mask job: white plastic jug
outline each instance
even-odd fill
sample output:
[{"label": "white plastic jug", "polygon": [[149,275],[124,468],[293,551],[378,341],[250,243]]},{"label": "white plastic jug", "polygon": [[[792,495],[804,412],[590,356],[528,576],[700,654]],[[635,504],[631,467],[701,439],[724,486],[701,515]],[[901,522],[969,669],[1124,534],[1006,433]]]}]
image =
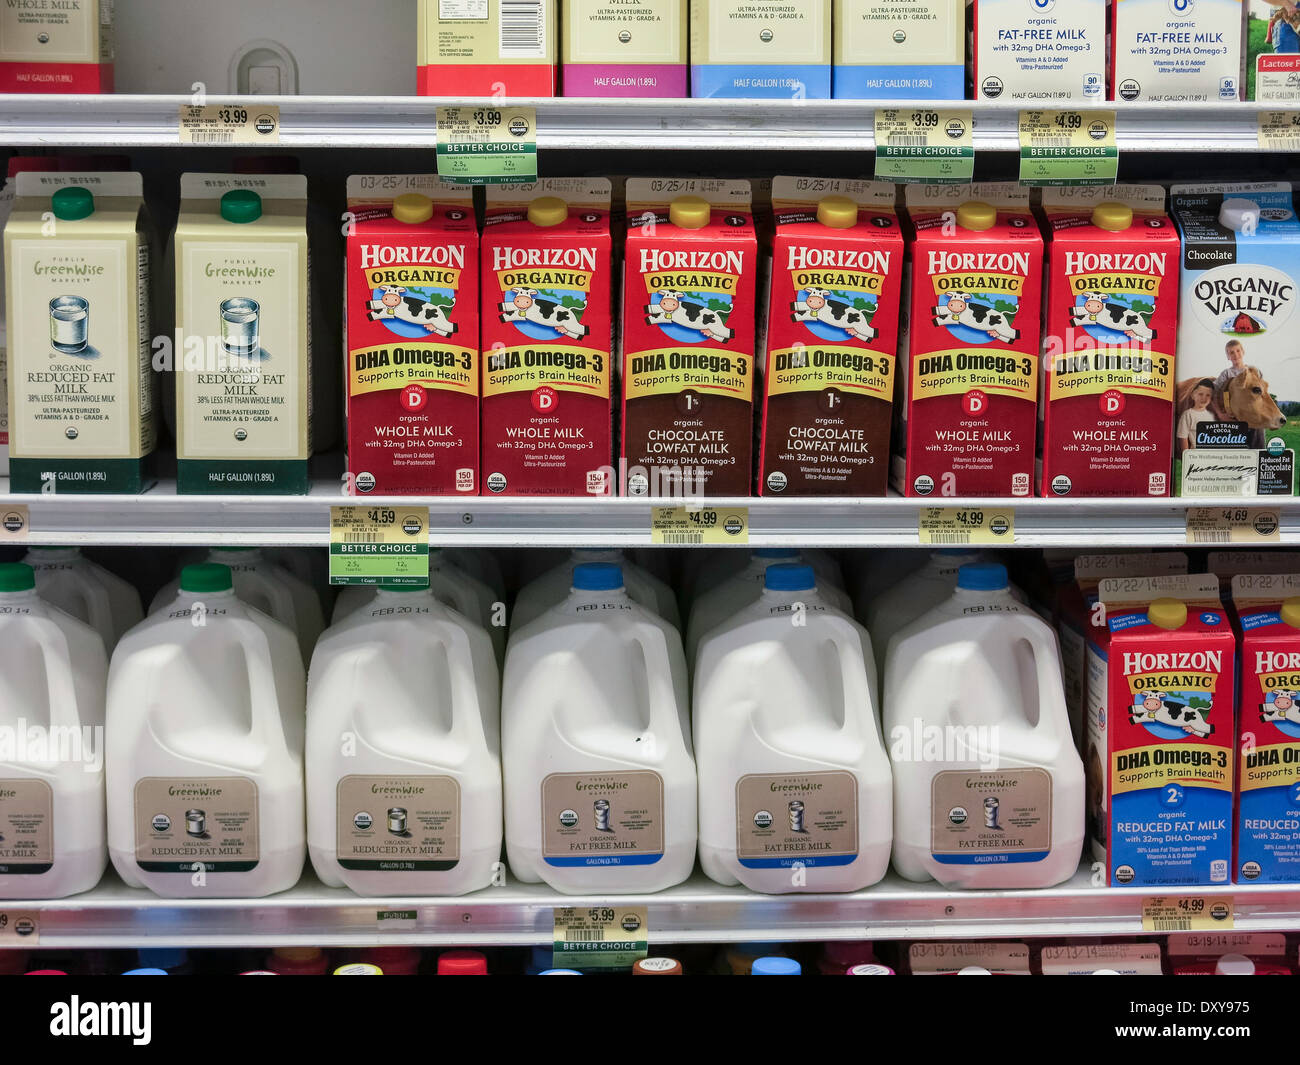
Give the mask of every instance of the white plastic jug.
[{"label": "white plastic jug", "polygon": [[[732,548],[698,549],[685,552],[682,562],[682,574],[679,583],[685,600],[693,604],[715,587],[744,570],[753,554]],[[844,589],[845,585],[840,565],[828,550],[810,548],[799,549],[766,549],[771,558],[786,562],[793,560],[811,566],[822,589],[829,587]]]},{"label": "white plastic jug", "polygon": [[627,594],[633,600],[680,628],[680,617],[674,593],[666,584],[635,563],[625,560],[620,550],[575,549],[568,559],[520,589],[516,597],[511,613],[511,629],[521,628],[552,607],[566,600],[572,586],[572,575],[576,564],[605,562],[621,565]]},{"label": "white plastic jug", "polygon": [[921,549],[891,548],[854,553],[857,560],[851,578],[851,593],[856,617],[865,619],[872,604],[889,589],[926,563],[930,552]]},{"label": "white plastic jug", "polygon": [[506,840],[510,871],[522,882],[544,881],[559,892],[603,894],[658,891],[686,880],[693,868],[697,841],[695,769],[690,750],[686,669],[678,633],[669,623],[632,601],[624,589],[620,566],[602,563],[575,566],[572,593],[564,603],[513,634],[507,651],[502,702],[502,726]]},{"label": "white plastic jug", "polygon": [[[328,549],[287,547],[285,548],[261,548],[264,557],[285,569],[312,588],[321,602],[323,612],[322,617],[328,617],[333,599],[333,589],[329,584],[329,560]],[[195,562],[204,561],[203,557],[190,560]]]},{"label": "white plastic jug", "polygon": [[106,866],[103,748],[105,687],[108,665],[102,639],[93,629],[55,608],[37,595],[33,570],[24,564],[0,564],[0,899],[48,899],[68,896],[96,886]]},{"label": "white plastic jug", "polygon": [[109,853],[115,867],[128,886],[146,887],[162,897],[258,898],[289,888],[300,878],[306,851],[303,764],[305,720],[305,678],[297,641],[290,629],[236,597],[229,567],[207,563],[184,568],[176,599],[124,635],[112,658],[108,679],[106,767]]},{"label": "white plastic jug", "polygon": [[810,566],[780,564],[768,567],[761,598],[708,635],[701,644],[694,683],[694,732],[699,788],[699,848],[702,870],[716,882],[768,893],[856,891],[878,882],[888,868],[892,831],[892,781],[877,721],[875,669],[866,630],[821,597]]},{"label": "white plastic jug", "polygon": [[447,562],[488,586],[497,600],[504,601],[506,597],[506,584],[501,564],[492,551],[481,548],[444,548],[443,554]]},{"label": "white plastic jug", "polygon": [[483,629],[439,602],[428,588],[380,591],[370,604],[329,629],[318,642],[309,673],[307,705],[307,793],[309,856],[322,882],[370,896],[455,896],[490,885],[499,862],[503,835],[499,726],[500,675],[489,637]]},{"label": "white plastic jug", "polygon": [[916,881],[935,879],[948,888],[1048,888],[1070,878],[1078,868],[1084,836],[1085,792],[1083,766],[1073,744],[1063,689],[1058,645],[1053,629],[1012,595],[1003,565],[983,562],[962,567],[954,595],[893,637],[888,648],[884,706],[884,736],[894,770],[894,867],[901,876]]},{"label": "white plastic jug", "polygon": [[95,629],[103,639],[107,653],[111,652],[122,635],[144,617],[140,594],[131,584],[83,556],[79,549],[70,547],[31,547],[23,561],[34,569],[37,591],[43,599]]}]

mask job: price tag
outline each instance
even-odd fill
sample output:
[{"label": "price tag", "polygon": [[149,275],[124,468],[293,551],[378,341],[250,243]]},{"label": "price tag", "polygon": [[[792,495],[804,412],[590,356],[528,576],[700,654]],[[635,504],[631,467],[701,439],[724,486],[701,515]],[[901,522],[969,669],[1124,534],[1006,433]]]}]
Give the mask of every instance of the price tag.
[{"label": "price tag", "polygon": [[884,109],[876,111],[874,128],[876,150],[875,175],[878,180],[932,184],[964,183],[972,181],[974,167],[973,116],[971,111],[939,110]]},{"label": "price tag", "polygon": [[397,932],[414,931],[417,924],[417,910],[378,910],[377,915],[377,923],[381,932]]},{"label": "price tag", "polygon": [[1258,509],[1243,507],[1194,507],[1188,509],[1186,516],[1186,542],[1190,544],[1248,544],[1277,543],[1281,541],[1280,511],[1276,509]]},{"label": "price tag", "polygon": [[221,104],[202,106],[181,105],[180,109],[179,128],[179,141],[184,145],[219,146],[278,145],[280,138],[280,110],[278,106],[267,105],[254,100],[244,104]]},{"label": "price tag", "polygon": [[553,968],[591,969],[595,968],[628,969],[648,954],[648,920],[646,907],[614,905],[588,908],[556,908],[554,912]]},{"label": "price tag", "polygon": [[9,540],[23,540],[27,539],[30,529],[29,509],[27,505],[5,505],[0,507],[0,541]]},{"label": "price tag", "polygon": [[918,536],[921,545],[976,545],[1009,546],[1015,543],[1014,512],[1011,508],[931,507],[922,509],[919,516]]},{"label": "price tag", "polygon": [[429,572],[429,511],[427,507],[333,506],[331,510],[329,577],[332,585],[362,585],[396,587],[427,585]]},{"label": "price tag", "polygon": [[1150,932],[1177,932],[1232,929],[1234,916],[1233,901],[1232,897],[1173,896],[1145,897],[1142,909],[1143,930]]},{"label": "price tag", "polygon": [[748,507],[667,506],[651,508],[652,543],[667,545],[728,545],[747,544],[749,540],[749,516]]},{"label": "price tag", "polygon": [[39,944],[39,912],[32,910],[0,910],[0,947],[33,947]]},{"label": "price tag", "polygon": [[1116,144],[1116,117],[1114,111],[1021,111],[1019,121],[1020,167],[1019,180],[1026,185],[1062,186],[1114,184],[1118,172],[1118,152]]},{"label": "price tag", "polygon": [[1258,114],[1258,146],[1261,151],[1290,152],[1300,152],[1300,112],[1278,111],[1265,111]]},{"label": "price tag", "polygon": [[437,112],[437,168],[439,176],[451,182],[463,184],[489,184],[531,182],[537,179],[536,108],[511,106],[490,107],[438,107]]}]

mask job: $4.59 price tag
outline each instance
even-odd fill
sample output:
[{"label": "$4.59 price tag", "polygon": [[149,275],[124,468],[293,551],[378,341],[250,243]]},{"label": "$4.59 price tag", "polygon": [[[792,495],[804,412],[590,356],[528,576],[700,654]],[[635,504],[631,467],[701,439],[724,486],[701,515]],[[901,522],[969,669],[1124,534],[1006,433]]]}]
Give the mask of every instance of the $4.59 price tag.
[{"label": "$4.59 price tag", "polygon": [[182,144],[223,146],[228,145],[278,145],[280,137],[280,112],[278,107],[254,101],[248,104],[222,104],[202,106],[181,105],[180,109],[179,128],[179,139]]},{"label": "$4.59 price tag", "polygon": [[330,553],[330,583],[334,585],[360,585],[396,587],[427,585],[429,575],[429,511],[427,507],[333,506],[331,510]]},{"label": "$4.59 price tag", "polygon": [[1256,544],[1281,542],[1280,510],[1274,509],[1258,509],[1243,507],[1192,507],[1186,513],[1186,541],[1190,544]]},{"label": "$4.59 price tag", "polygon": [[974,545],[1008,546],[1015,543],[1014,512],[1011,508],[931,507],[922,509],[919,516],[918,536],[920,544],[937,546]]},{"label": "$4.59 price tag", "polygon": [[1118,172],[1118,152],[1116,144],[1116,117],[1113,111],[1022,111],[1019,118],[1020,182],[1029,185],[1064,186],[1114,184]]},{"label": "$4.59 price tag", "polygon": [[746,507],[666,506],[651,508],[652,540],[653,544],[676,545],[708,544],[713,545],[735,545],[749,543],[749,515]]},{"label": "$4.59 price tag", "polygon": [[874,128],[876,150],[875,175],[877,179],[928,184],[964,183],[972,181],[974,164],[973,117],[970,111],[910,109],[884,109],[876,111]]},{"label": "$4.59 price tag", "polygon": [[1143,930],[1155,932],[1217,930],[1232,929],[1234,916],[1232,897],[1169,896],[1147,897],[1143,900],[1142,913]]},{"label": "$4.59 price tag", "polygon": [[453,183],[468,184],[487,184],[531,182],[537,180],[537,124],[535,108],[510,106],[489,107],[438,107],[437,112],[437,170],[440,177]]},{"label": "$4.59 price tag", "polygon": [[587,908],[558,908],[554,910],[553,967],[581,969],[604,968],[628,969],[648,954],[648,920],[646,907],[613,905]]}]

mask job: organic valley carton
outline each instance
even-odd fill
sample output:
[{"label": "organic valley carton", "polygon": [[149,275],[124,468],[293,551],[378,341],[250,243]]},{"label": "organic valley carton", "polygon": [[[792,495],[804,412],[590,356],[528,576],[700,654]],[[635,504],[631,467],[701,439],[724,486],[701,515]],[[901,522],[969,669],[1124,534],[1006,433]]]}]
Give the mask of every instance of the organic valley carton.
[{"label": "organic valley carton", "polygon": [[831,0],[698,0],[691,4],[690,43],[691,97],[711,97],[823,99],[831,96]]},{"label": "organic valley carton", "polygon": [[1107,0],[974,0],[973,82],[976,99],[1022,101],[1028,104],[1050,105],[1071,102],[1100,102],[1105,98],[1107,51]]},{"label": "organic valley carton", "polygon": [[813,178],[777,177],[772,195],[777,227],[772,268],[763,392],[759,494],[883,496],[887,489],[903,240],[894,208],[895,187],[889,183]]},{"label": "organic valley carton", "polygon": [[0,93],[61,93],[92,94],[113,92],[114,29],[114,0],[7,0],[0,8]]},{"label": "organic valley carton", "polygon": [[483,434],[482,469],[487,494],[584,496],[613,494],[612,365],[610,182],[603,178],[552,178],[529,184],[488,186],[481,271],[484,363],[482,413]]},{"label": "organic valley carton", "polygon": [[1126,101],[1214,102],[1239,100],[1242,51],[1243,0],[1114,0],[1112,85],[1114,100]]},{"label": "organic valley carton", "polygon": [[1165,496],[1169,494],[1180,249],[1177,233],[1163,211],[1164,193],[1160,186],[1092,186],[1043,189],[1042,200],[1049,235],[1045,370],[1039,412],[1042,419],[1040,492],[1045,496]]},{"label": "organic valley carton", "polygon": [[1010,182],[964,186],[910,185],[905,198],[912,230],[909,245],[910,331],[900,349],[894,446],[902,450],[893,463],[894,485],[904,494],[916,496],[1030,496],[1033,486],[1040,348],[1043,242],[1028,206],[1028,189]]},{"label": "organic valley carton", "polygon": [[478,239],[471,187],[453,185],[426,175],[361,175],[348,178],[348,208],[353,220],[347,240],[345,321],[346,325],[347,469],[358,494],[478,495],[480,363],[478,301]]},{"label": "organic valley carton", "polygon": [[688,35],[687,0],[564,0],[562,7],[562,89],[564,97],[622,97],[682,98],[688,96],[687,39]]},{"label": "organic valley carton", "polygon": [[1296,358],[1296,280],[1300,275],[1300,224],[1295,216],[1290,184],[1174,185],[1170,195],[1170,211],[1183,239],[1175,420],[1175,491],[1188,496],[1287,496],[1296,494],[1294,415],[1300,402],[1300,358]]},{"label": "organic valley carton", "polygon": [[1245,38],[1247,53],[1245,76],[1246,99],[1266,103],[1294,103],[1300,99],[1300,9],[1288,0],[1246,0],[1247,18]]},{"label": "organic valley carton", "polygon": [[156,444],[156,387],[151,364],[149,233],[139,173],[25,173],[17,175],[17,195],[4,235],[11,473],[13,491],[136,493],[146,488],[145,463]]},{"label": "organic valley carton", "polygon": [[550,97],[555,95],[557,21],[556,0],[418,0],[417,35],[418,95],[460,98],[468,97]]},{"label": "organic valley carton", "polygon": [[965,97],[965,5],[963,0],[834,0],[834,46],[832,80],[834,97],[853,99],[926,99],[959,100]]},{"label": "organic valley carton", "polygon": [[1160,887],[1228,883],[1232,852],[1235,638],[1219,598],[1217,577],[1209,574],[1139,578],[1106,578],[1098,586],[1107,628],[1089,631],[1087,689],[1088,732],[1085,762],[1090,826],[1094,859],[1105,863],[1107,884]]},{"label": "organic valley carton", "polygon": [[627,184],[627,229],[624,271],[622,395],[622,475],[628,495],[750,495],[752,468],[758,244],[750,206],[750,184],[745,181],[710,179],[630,179]]},{"label": "organic valley carton", "polygon": [[307,181],[302,175],[240,176],[192,173],[182,175],[180,212],[174,236],[178,346],[176,382],[178,489],[179,493],[304,494],[309,490],[311,363],[308,242],[306,233]]}]

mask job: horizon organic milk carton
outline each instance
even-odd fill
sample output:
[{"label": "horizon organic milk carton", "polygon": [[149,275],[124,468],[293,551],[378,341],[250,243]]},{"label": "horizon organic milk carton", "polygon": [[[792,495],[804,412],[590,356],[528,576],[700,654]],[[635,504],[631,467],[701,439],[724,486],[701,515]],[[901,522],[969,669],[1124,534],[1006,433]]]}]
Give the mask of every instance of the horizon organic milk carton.
[{"label": "horizon organic milk carton", "polygon": [[1295,415],[1300,409],[1300,361],[1296,347],[1297,278],[1300,274],[1300,231],[1289,183],[1172,186],[1169,211],[1181,234],[1183,252],[1175,420],[1175,492],[1187,496],[1288,496],[1296,494]]},{"label": "horizon organic milk carton", "polygon": [[1235,637],[1219,599],[1218,578],[1210,573],[1178,576],[1106,578],[1098,588],[1107,628],[1090,630],[1088,651],[1086,776],[1089,793],[1088,809],[1094,859],[1105,862],[1107,884],[1162,887],[1228,883],[1233,835]]},{"label": "horizon organic milk carton", "polygon": [[[1293,975],[1288,959],[1287,936],[1280,932],[1243,932],[1227,930],[1171,934],[1168,938],[1166,951],[1171,975],[1212,975],[1223,974],[1262,975]],[[1226,907],[1230,916],[1232,907],[1225,899],[1216,903]]]},{"label": "horizon organic milk carton", "polygon": [[831,58],[832,24],[831,0],[696,0],[691,4],[690,19],[691,97],[823,99],[831,97]]},{"label": "horizon organic milk carton", "polygon": [[759,494],[771,495],[823,495],[882,496],[887,492],[903,240],[894,208],[896,189],[891,183],[779,176],[774,182],[772,197],[777,227],[773,257],[764,370]]},{"label": "horizon organic milk carton", "polygon": [[556,90],[556,0],[418,0],[417,30],[418,96],[470,97],[553,97]]},{"label": "horizon organic milk carton", "polygon": [[0,9],[0,93],[64,93],[83,94],[112,93],[114,81],[114,0],[8,0]]},{"label": "horizon organic milk carton", "polygon": [[1239,574],[1263,575],[1272,574],[1300,573],[1300,550],[1273,548],[1265,550],[1252,551],[1244,550],[1224,550],[1207,552],[1205,568],[1219,576],[1221,599],[1227,607],[1232,608],[1232,580]]},{"label": "horizon organic milk carton", "polygon": [[157,387],[151,359],[150,233],[139,172],[51,173],[38,171],[18,173],[15,202],[4,232],[11,488],[15,492],[141,493],[147,486],[146,465],[157,441]]},{"label": "horizon organic milk carton", "polygon": [[534,183],[488,186],[481,264],[483,341],[482,468],[486,495],[613,495],[612,384],[612,241],[609,222],[611,183],[605,178],[551,178]]},{"label": "horizon organic milk carton", "polygon": [[1164,101],[1179,102],[1238,101],[1240,92],[1243,0],[1114,0],[1112,59],[1112,97],[1119,101]]},{"label": "horizon organic milk carton", "polygon": [[356,493],[384,495],[421,494],[433,495],[478,494],[480,364],[478,302],[478,237],[471,187],[449,184],[432,175],[353,175],[347,182],[348,210],[354,219],[347,238],[345,319],[346,325],[347,468]]},{"label": "horizon organic milk carton", "polygon": [[910,326],[901,345],[895,415],[901,422],[894,439],[893,480],[898,491],[910,496],[1029,496],[1033,490],[1040,348],[1043,241],[1028,206],[1028,189],[1012,182],[968,185],[908,185],[905,195],[911,230],[909,246]]},{"label": "horizon organic milk carton", "polygon": [[1074,101],[1102,102],[1106,89],[1107,37],[1107,0],[974,0],[974,25],[973,76],[975,99],[984,101],[1005,100],[1049,105]]},{"label": "horizon organic milk carton", "polygon": [[748,182],[741,180],[652,178],[627,181],[627,231],[624,256],[621,476],[627,496],[666,495],[744,496],[751,494],[757,321],[756,290],[760,266]]},{"label": "horizon organic milk carton", "polygon": [[926,99],[959,100],[965,97],[965,0],[834,0],[833,97],[852,99]]},{"label": "horizon organic milk carton", "polygon": [[563,96],[609,98],[626,97],[685,98],[688,94],[687,40],[688,30],[687,0],[563,0],[561,72]]},{"label": "horizon organic milk carton", "polygon": [[1246,0],[1247,14],[1246,33],[1245,99],[1265,103],[1293,103],[1300,98],[1300,11],[1291,0]]},{"label": "horizon organic milk carton", "polygon": [[1046,355],[1039,413],[1042,420],[1040,492],[1044,496],[1169,496],[1178,302],[1179,238],[1163,210],[1164,192],[1160,186],[1119,185],[1044,188],[1041,201],[1049,238]]},{"label": "horizon organic milk carton", "polygon": [[177,489],[180,494],[307,494],[309,487],[312,355],[309,306],[309,259],[306,227],[307,179],[301,175],[235,175],[188,173],[181,178],[181,208],[174,235],[177,330],[176,391]]}]

